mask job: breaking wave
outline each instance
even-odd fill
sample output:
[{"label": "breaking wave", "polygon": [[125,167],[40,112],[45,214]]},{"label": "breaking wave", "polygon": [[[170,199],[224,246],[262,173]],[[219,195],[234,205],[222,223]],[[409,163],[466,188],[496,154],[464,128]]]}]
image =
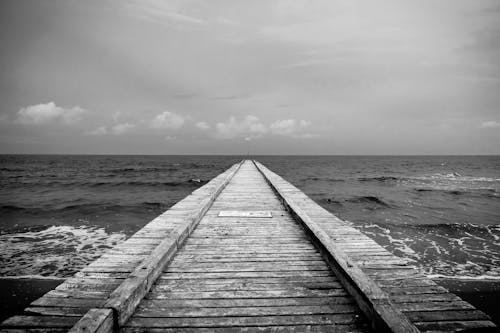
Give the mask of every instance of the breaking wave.
[{"label": "breaking wave", "polygon": [[500,225],[450,224],[407,224],[403,225],[372,223],[369,224],[352,224],[357,228],[374,239],[393,253],[416,261],[424,273],[432,278],[441,277],[460,279],[500,279]]},{"label": "breaking wave", "polygon": [[65,226],[41,226],[24,232],[11,233],[0,235],[0,275],[12,277],[40,276],[58,278],[68,277],[99,257],[105,251],[113,247],[127,238],[124,233],[108,233],[102,228],[82,226],[77,227]]},{"label": "breaking wave", "polygon": [[351,198],[345,200],[346,202],[364,204],[374,204],[380,206],[387,207],[391,206],[389,204],[385,202],[381,199],[375,196],[360,196]]},{"label": "breaking wave", "polygon": [[379,176],[375,177],[361,177],[357,178],[358,181],[363,182],[377,181],[378,182],[393,182],[401,180],[405,178],[401,178],[390,176]]}]

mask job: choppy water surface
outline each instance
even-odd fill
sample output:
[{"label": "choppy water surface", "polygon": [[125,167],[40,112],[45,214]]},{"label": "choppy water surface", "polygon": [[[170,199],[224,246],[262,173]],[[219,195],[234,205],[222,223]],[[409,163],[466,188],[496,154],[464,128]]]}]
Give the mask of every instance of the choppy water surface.
[{"label": "choppy water surface", "polygon": [[[301,189],[324,207],[372,237],[392,252],[415,260],[428,275],[458,278],[500,279],[500,157],[393,157],[261,156],[256,158]],[[2,155],[0,161],[0,275],[7,276],[35,275],[65,277],[70,275],[111,247],[123,240],[173,204],[242,158],[234,156],[12,156]]]}]

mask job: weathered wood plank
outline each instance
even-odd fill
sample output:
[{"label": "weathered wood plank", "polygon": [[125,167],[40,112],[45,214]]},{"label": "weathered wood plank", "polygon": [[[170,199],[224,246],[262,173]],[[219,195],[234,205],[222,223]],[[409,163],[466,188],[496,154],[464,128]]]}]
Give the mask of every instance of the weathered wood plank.
[{"label": "weathered wood plank", "polygon": [[185,292],[176,291],[172,292],[168,291],[154,292],[158,290],[153,288],[152,292],[146,295],[145,299],[204,299],[209,298],[214,299],[247,298],[267,298],[280,297],[278,298],[290,297],[294,298],[299,297],[320,297],[343,296],[349,295],[343,289],[309,290],[294,290],[290,288],[286,289],[276,290],[242,290],[220,291],[207,291]]},{"label": "weathered wood plank", "polygon": [[359,309],[352,304],[331,304],[327,305],[290,306],[272,307],[244,307],[222,308],[172,308],[168,307],[164,308],[158,307],[139,307],[133,317],[170,317],[174,318],[183,317],[215,317],[254,316],[271,316],[294,315],[306,315],[329,314],[354,313],[358,313]]},{"label": "weathered wood plank", "polygon": [[357,325],[335,325],[327,324],[323,325],[317,324],[312,325],[277,326],[277,325],[270,326],[250,327],[215,327],[205,328],[201,327],[193,328],[152,328],[130,327],[124,327],[119,331],[123,333],[135,333],[139,332],[160,333],[260,333],[264,332],[271,333],[302,333],[306,332],[311,333],[354,333],[365,332],[365,330]]},{"label": "weathered wood plank", "polygon": [[163,308],[199,308],[215,308],[225,307],[229,308],[242,307],[258,307],[281,306],[310,306],[321,305],[344,304],[353,304],[352,298],[343,296],[336,297],[304,297],[264,298],[243,298],[239,299],[235,298],[231,299],[144,299],[139,306],[147,308],[154,308],[158,307]]},{"label": "weathered wood plank", "polygon": [[468,310],[458,310],[436,311],[424,311],[406,312],[406,314],[412,321],[417,322],[425,322],[448,321],[455,321],[466,320],[464,321],[491,320],[488,316],[482,312],[477,310],[470,309]]},{"label": "weathered wood plank", "polygon": [[323,315],[283,316],[271,316],[249,317],[226,317],[204,318],[190,318],[188,321],[182,318],[147,318],[133,317],[126,325],[126,327],[168,328],[187,327],[219,327],[223,326],[232,327],[258,326],[281,325],[306,325],[304,324],[315,325],[328,324],[332,325],[353,324],[361,320],[349,314]]},{"label": "weathered wood plank", "polygon": [[316,277],[333,276],[333,272],[326,270],[319,271],[298,271],[258,272],[225,272],[203,273],[172,273],[164,274],[158,278],[162,280],[177,279],[215,279],[232,278],[248,278],[263,277],[268,278],[291,277]]}]

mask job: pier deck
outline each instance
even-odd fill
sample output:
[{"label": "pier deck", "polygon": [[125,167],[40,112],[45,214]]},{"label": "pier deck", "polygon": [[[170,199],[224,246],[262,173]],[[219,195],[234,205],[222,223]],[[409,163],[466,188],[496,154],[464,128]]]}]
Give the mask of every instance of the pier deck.
[{"label": "pier deck", "polygon": [[453,332],[472,328],[495,329],[488,316],[423,276],[407,261],[391,254],[369,238],[320,207],[299,190],[257,162],[244,161],[215,178],[148,224],[125,242],[114,248],[55,289],[32,303],[23,315],[7,319],[2,325],[2,332],[37,331],[108,332],[119,330],[123,332],[199,332],[260,332],[264,331],[295,332]]}]

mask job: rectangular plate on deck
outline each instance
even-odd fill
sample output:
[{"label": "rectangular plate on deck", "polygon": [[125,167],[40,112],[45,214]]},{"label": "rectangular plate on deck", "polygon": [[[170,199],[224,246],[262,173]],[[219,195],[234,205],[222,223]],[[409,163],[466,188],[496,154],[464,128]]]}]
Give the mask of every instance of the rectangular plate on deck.
[{"label": "rectangular plate on deck", "polygon": [[267,211],[220,211],[218,215],[220,217],[244,217],[267,218],[271,218],[272,216],[271,212]]}]

